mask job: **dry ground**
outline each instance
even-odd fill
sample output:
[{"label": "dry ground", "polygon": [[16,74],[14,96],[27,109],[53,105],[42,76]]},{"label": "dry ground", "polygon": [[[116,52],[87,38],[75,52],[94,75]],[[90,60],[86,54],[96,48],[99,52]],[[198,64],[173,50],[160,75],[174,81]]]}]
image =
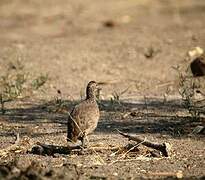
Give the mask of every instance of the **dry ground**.
[{"label": "dry ground", "polygon": [[[66,115],[65,108],[70,109],[83,94],[86,83],[90,80],[102,81],[111,83],[103,87],[100,104],[101,112],[101,118],[95,133],[89,136],[89,146],[106,147],[110,149],[97,152],[92,150],[80,152],[73,152],[68,155],[45,156],[28,153],[24,150],[2,155],[0,155],[0,164],[8,166],[1,166],[0,175],[9,177],[18,176],[31,178],[78,179],[113,179],[166,178],[170,177],[175,178],[177,172],[188,178],[192,177],[199,178],[205,176],[205,149],[204,135],[189,135],[196,126],[205,124],[204,119],[199,122],[192,122],[186,109],[182,106],[178,92],[178,76],[172,67],[179,65],[187,67],[189,62],[185,60],[187,51],[196,46],[205,47],[205,0],[188,0],[184,1],[170,0],[126,0],[113,0],[107,1],[81,0],[77,1],[63,0],[56,1],[44,0],[20,0],[12,1],[0,0],[0,75],[4,74],[10,62],[20,61],[25,67],[25,71],[33,76],[48,73],[49,79],[42,91],[38,91],[30,97],[5,104],[8,111],[0,117],[0,140],[1,150],[11,148],[15,141],[14,132],[20,132],[21,147],[29,148],[38,142],[56,145],[66,145]],[[165,142],[172,144],[172,152],[170,158],[158,158],[150,157],[148,150],[140,146],[138,151],[129,154],[122,159],[122,153],[111,156],[115,150],[111,149],[123,146],[129,143],[114,130],[117,128],[126,132],[135,133],[154,141]],[[62,91],[63,107],[57,108],[54,100],[57,95],[57,90]],[[121,103],[117,101],[111,102],[110,99],[114,92],[124,92],[120,95]],[[26,170],[33,160],[38,163]],[[166,102],[163,98],[166,93]]]}]

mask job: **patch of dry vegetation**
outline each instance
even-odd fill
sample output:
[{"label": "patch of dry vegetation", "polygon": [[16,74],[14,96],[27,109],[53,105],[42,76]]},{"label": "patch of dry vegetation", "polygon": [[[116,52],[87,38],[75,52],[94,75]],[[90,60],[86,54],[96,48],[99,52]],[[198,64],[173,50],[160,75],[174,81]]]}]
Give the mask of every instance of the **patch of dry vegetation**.
[{"label": "patch of dry vegetation", "polygon": [[[205,114],[205,91],[204,93],[205,85],[205,77],[203,76],[194,76],[192,72],[191,71],[190,66],[184,70],[183,69],[185,68],[178,66],[174,68],[177,72],[178,73],[179,85],[179,93],[181,97],[183,102],[184,108],[188,110],[189,114],[190,114],[193,121],[199,121],[201,117]],[[193,61],[193,57],[191,56],[189,56],[187,57],[188,61]]]},{"label": "patch of dry vegetation", "polygon": [[33,78],[32,79],[30,74],[24,70],[24,67],[19,60],[15,62],[10,62],[5,72],[0,78],[0,95],[1,111],[2,115],[6,112],[5,103],[12,101],[14,101],[17,99],[21,99],[25,97],[31,96],[33,92],[39,89],[46,83],[48,79],[48,75],[44,75],[42,74],[37,77]]}]

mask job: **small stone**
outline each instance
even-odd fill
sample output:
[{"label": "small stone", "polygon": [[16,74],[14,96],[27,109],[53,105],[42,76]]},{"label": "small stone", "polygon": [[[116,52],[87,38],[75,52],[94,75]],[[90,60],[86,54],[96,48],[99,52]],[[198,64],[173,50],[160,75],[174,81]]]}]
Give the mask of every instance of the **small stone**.
[{"label": "small stone", "polygon": [[203,49],[199,47],[195,47],[194,49],[189,51],[188,54],[190,58],[197,57],[203,54],[204,52],[204,50]]},{"label": "small stone", "polygon": [[205,75],[205,58],[202,54],[202,56],[200,56],[196,58],[192,61],[190,65],[191,71],[194,77],[203,76]]}]

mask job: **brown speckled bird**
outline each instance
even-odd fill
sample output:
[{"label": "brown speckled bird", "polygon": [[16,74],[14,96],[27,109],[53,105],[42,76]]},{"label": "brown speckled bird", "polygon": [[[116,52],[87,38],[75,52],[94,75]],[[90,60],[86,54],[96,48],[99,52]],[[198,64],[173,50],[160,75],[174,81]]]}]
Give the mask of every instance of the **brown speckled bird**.
[{"label": "brown speckled bird", "polygon": [[82,101],[82,102],[75,106],[70,114],[68,119],[67,134],[67,141],[75,143],[79,140],[82,142],[82,146],[84,146],[84,140],[85,136],[93,132],[97,126],[100,115],[98,106],[96,100],[96,92],[98,89],[98,84],[94,81],[90,81],[87,86],[86,91],[86,99]]}]

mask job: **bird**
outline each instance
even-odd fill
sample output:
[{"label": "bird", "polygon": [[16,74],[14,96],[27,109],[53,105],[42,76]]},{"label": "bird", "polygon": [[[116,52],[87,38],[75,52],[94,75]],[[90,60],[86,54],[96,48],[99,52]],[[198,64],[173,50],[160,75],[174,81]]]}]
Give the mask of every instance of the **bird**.
[{"label": "bird", "polygon": [[96,92],[100,89],[95,81],[90,81],[87,86],[86,91],[86,98],[74,107],[69,115],[67,123],[67,141],[72,143],[76,143],[79,139],[80,140],[82,144],[81,145],[83,148],[85,145],[85,137],[89,134],[93,132],[96,128],[100,117],[100,113],[98,105],[96,101]]}]

